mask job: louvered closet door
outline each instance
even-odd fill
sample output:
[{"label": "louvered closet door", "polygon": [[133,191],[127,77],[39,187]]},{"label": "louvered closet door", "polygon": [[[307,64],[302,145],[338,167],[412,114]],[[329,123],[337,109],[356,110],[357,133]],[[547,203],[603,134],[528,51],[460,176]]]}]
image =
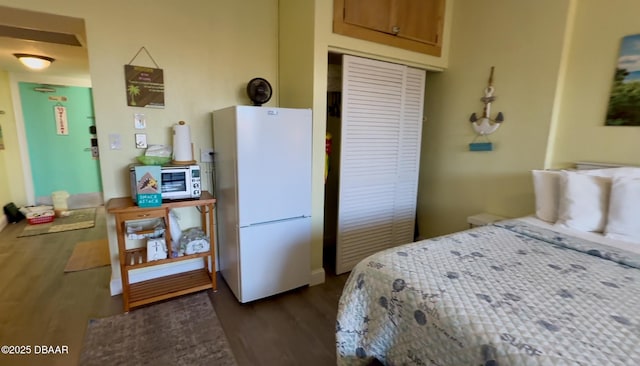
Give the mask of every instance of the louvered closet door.
[{"label": "louvered closet door", "polygon": [[358,262],[367,256],[381,250],[412,241],[413,237],[419,161],[425,72],[400,65],[344,55],[343,66],[343,85],[342,128],[336,264],[337,273],[347,272]]},{"label": "louvered closet door", "polygon": [[420,157],[423,115],[423,106],[426,74],[424,70],[415,69],[407,67],[404,76],[402,119],[400,125],[400,135],[398,161],[398,173],[396,189],[394,225],[394,246],[408,243],[413,241],[415,224]]}]

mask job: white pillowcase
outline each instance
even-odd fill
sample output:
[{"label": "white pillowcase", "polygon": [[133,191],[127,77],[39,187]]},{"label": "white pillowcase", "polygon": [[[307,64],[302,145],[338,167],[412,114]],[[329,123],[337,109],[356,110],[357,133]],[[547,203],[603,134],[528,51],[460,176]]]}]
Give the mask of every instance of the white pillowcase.
[{"label": "white pillowcase", "polygon": [[606,225],[605,236],[614,239],[640,243],[640,178],[628,177],[614,177],[612,181],[608,214],[608,220]]},{"label": "white pillowcase", "polygon": [[560,177],[560,195],[558,207],[558,219],[556,224],[582,231],[600,232],[604,231],[606,225],[609,202],[609,196],[611,188],[611,178],[585,174],[578,172],[566,171],[562,171]]},{"label": "white pillowcase", "polygon": [[[564,194],[563,189],[560,185],[560,176],[563,171],[557,170],[532,170],[535,197],[536,211],[536,216],[545,221],[555,223],[558,217],[559,197]],[[592,176],[610,177],[636,177],[640,178],[640,167],[621,167],[617,168],[590,169],[580,170],[568,170],[575,173]]]},{"label": "white pillowcase", "polygon": [[536,216],[540,219],[548,222],[555,223],[558,217],[558,208],[560,177],[561,171],[545,170],[532,170],[533,184],[534,185]]},{"label": "white pillowcase", "polygon": [[604,177],[640,177],[640,167],[620,167],[616,168],[589,169],[576,171],[582,174],[599,176]]},{"label": "white pillowcase", "polygon": [[[536,217],[542,220],[562,226],[583,231],[604,232],[610,238],[640,243],[640,197],[640,187],[636,186],[636,179],[640,179],[640,167],[620,167],[616,168],[593,169],[573,171],[545,170],[532,170],[536,208]],[[613,198],[616,202],[610,202],[612,179],[621,180],[617,185],[617,192]],[[639,217],[637,226],[633,221],[633,217]]]}]

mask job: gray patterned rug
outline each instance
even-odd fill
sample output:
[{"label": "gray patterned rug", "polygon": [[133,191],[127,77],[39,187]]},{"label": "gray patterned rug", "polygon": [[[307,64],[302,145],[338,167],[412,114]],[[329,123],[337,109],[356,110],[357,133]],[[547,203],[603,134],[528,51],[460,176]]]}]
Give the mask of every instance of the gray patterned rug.
[{"label": "gray patterned rug", "polygon": [[83,348],[80,357],[79,365],[152,365],[156,366],[171,365],[202,365],[235,366],[236,362],[222,328],[206,291],[194,294],[182,296],[175,299],[132,310],[128,313],[100,319],[90,320],[85,336]]}]

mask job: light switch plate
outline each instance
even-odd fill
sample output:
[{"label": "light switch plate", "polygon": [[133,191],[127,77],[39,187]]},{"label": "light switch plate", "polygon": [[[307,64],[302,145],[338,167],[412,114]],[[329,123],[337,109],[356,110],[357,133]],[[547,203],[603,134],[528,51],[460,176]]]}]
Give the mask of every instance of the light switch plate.
[{"label": "light switch plate", "polygon": [[142,133],[137,133],[136,132],[135,137],[136,148],[141,149],[145,149],[148,147],[147,144],[147,138],[146,134]]},{"label": "light switch plate", "polygon": [[212,157],[213,149],[211,148],[201,148],[201,153],[200,162],[203,163],[209,163],[213,162],[213,155]]},{"label": "light switch plate", "polygon": [[134,116],[134,127],[137,129],[145,129],[146,127],[146,119],[144,114],[142,113],[135,113]]},{"label": "light switch plate", "polygon": [[121,141],[121,134],[117,134],[113,133],[115,134],[109,134],[109,145],[111,150],[121,150],[122,146]]}]

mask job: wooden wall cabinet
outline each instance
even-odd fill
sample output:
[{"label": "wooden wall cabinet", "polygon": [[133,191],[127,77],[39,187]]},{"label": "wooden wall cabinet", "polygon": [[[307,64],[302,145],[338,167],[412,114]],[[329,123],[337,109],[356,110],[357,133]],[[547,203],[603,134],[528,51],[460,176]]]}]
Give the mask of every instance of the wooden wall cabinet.
[{"label": "wooden wall cabinet", "polygon": [[333,29],[335,33],[436,56],[441,56],[445,4],[445,0],[334,0],[334,16]]}]

